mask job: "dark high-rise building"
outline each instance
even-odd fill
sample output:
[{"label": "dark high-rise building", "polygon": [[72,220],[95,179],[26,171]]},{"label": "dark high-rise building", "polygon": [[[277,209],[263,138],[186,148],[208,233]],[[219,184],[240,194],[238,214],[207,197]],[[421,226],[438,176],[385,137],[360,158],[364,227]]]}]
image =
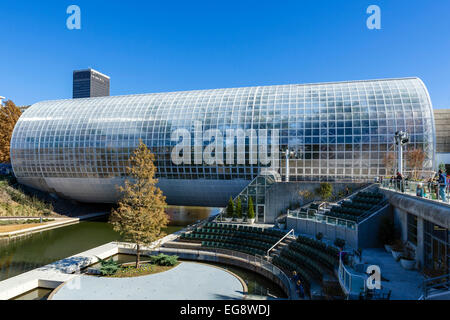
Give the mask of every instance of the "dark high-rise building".
[{"label": "dark high-rise building", "polygon": [[86,98],[95,97],[110,96],[110,77],[107,76],[93,69],[78,70],[73,71],[73,98]]}]

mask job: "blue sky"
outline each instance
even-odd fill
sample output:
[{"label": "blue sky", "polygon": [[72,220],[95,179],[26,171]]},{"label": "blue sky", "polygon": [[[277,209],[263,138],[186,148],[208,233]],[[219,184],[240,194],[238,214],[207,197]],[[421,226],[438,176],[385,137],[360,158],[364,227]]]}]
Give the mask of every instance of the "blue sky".
[{"label": "blue sky", "polygon": [[[91,67],[111,76],[111,95],[244,86],[335,81],[414,76],[420,77],[427,85],[435,108],[450,108],[450,1],[446,0],[334,1],[263,1],[211,1],[100,1],[1,1],[0,9],[0,94],[15,101],[19,105],[31,104],[42,100],[72,98],[72,70]],[[66,9],[71,3],[81,7],[81,30],[67,30],[66,25]],[[366,26],[366,7],[376,3],[381,9],[381,30],[369,30]]]}]

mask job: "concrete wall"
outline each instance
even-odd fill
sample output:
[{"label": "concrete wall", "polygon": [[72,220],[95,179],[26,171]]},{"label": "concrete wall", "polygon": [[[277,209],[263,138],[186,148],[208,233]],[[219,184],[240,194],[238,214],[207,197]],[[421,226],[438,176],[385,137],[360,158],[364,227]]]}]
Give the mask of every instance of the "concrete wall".
[{"label": "concrete wall", "polygon": [[[280,182],[273,185],[266,192],[266,204],[265,209],[266,217],[265,223],[274,223],[282,210],[284,213],[291,203],[294,203],[302,205],[310,201],[305,199],[299,195],[299,191],[308,191],[314,194],[316,189],[320,186],[320,182]],[[340,191],[344,191],[347,186],[352,190],[354,190],[364,185],[364,183],[354,183],[350,182],[348,183],[332,183],[333,187],[333,193],[337,195]],[[317,195],[315,199],[319,199]]]},{"label": "concrete wall", "polygon": [[388,204],[382,208],[371,216],[359,223],[358,228],[358,247],[363,248],[368,248],[381,247],[383,244],[379,242],[378,236],[378,232],[382,219],[387,216],[392,216],[392,207]]},{"label": "concrete wall", "polygon": [[413,214],[421,218],[443,227],[450,229],[450,205],[429,200],[406,194],[402,194],[397,192],[384,189],[379,190],[384,193],[389,200],[390,204],[397,210],[399,210]]},{"label": "concrete wall", "polygon": [[450,229],[450,205],[436,202],[404,194],[383,189],[380,189],[388,198],[392,207],[395,225],[401,235],[401,239],[403,242],[407,241],[407,219],[408,213],[417,216],[417,246],[411,245],[415,247],[416,261],[417,261],[416,268],[421,269],[424,264],[424,222],[428,221],[445,228]]},{"label": "concrete wall", "polygon": [[319,222],[291,217],[287,217],[287,229],[293,229],[299,233],[315,236],[319,232],[323,233],[324,238],[333,241],[337,238],[344,239],[347,245],[355,249],[360,248],[367,248],[378,247],[382,245],[378,240],[378,228],[383,217],[392,213],[389,204],[377,211],[353,229],[337,225],[333,225]]}]

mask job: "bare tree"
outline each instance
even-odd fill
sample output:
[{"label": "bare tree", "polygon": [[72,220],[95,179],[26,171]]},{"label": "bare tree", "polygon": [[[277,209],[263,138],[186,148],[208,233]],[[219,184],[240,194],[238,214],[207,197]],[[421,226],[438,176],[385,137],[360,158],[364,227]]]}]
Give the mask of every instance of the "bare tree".
[{"label": "bare tree", "polygon": [[422,169],[425,158],[425,153],[422,149],[418,148],[415,148],[407,152],[407,164],[412,170],[412,177],[415,181],[416,180],[418,179],[419,173]]}]

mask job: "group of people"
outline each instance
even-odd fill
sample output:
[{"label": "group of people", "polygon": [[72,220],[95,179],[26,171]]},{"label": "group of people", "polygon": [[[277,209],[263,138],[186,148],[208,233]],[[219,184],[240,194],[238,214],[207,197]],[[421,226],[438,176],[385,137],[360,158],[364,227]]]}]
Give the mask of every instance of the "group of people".
[{"label": "group of people", "polygon": [[[450,191],[450,177],[447,177],[446,173],[440,170],[435,176],[428,179],[425,187],[423,183],[418,183],[416,190],[416,195],[419,197],[427,197],[427,193],[429,195],[435,193],[437,199],[447,202],[447,195]],[[394,186],[398,190],[405,193],[405,186],[407,189],[409,182],[408,176],[405,179],[399,171],[396,176],[390,176],[389,184]],[[381,182],[382,184],[382,177]]]},{"label": "group of people", "polygon": [[[445,202],[447,202],[446,195],[449,191],[450,185],[448,181],[447,175],[441,170],[439,170],[438,174],[433,178],[428,179],[427,184],[429,194],[433,194],[433,190],[436,194],[436,198]],[[416,195],[420,197],[426,197],[427,193],[426,189],[421,182],[419,183],[416,190]]]}]

